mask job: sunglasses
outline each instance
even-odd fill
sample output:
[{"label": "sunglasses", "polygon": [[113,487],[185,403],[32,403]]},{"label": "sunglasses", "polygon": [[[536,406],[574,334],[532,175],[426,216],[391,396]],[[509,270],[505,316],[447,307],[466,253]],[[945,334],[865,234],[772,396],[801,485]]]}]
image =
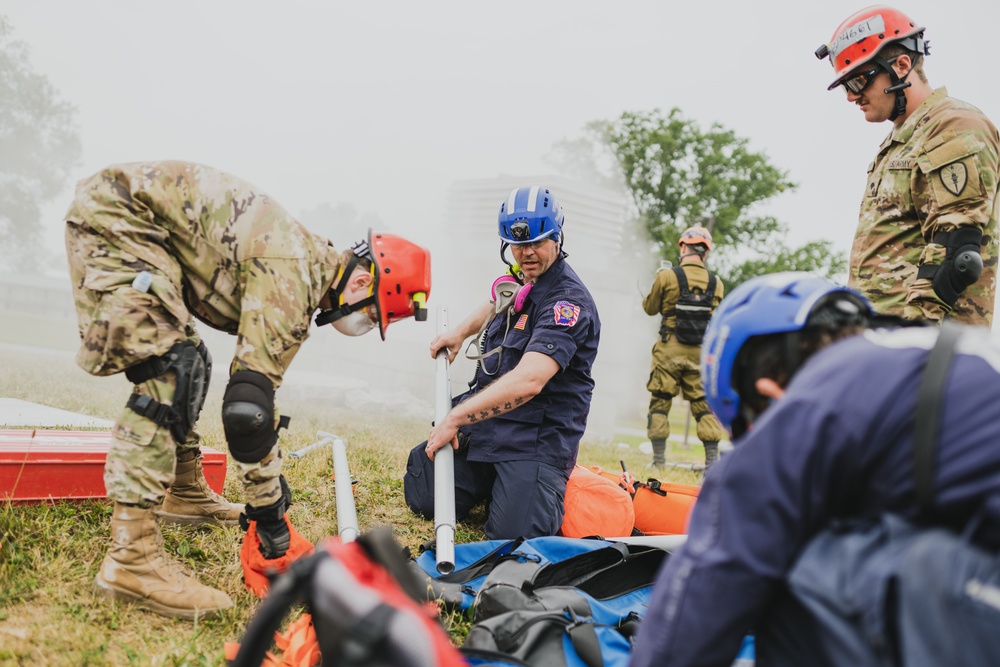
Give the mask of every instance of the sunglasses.
[{"label": "sunglasses", "polygon": [[[877,65],[869,70],[864,72],[859,73],[841,82],[841,84],[846,90],[855,94],[859,94],[871,85],[874,80],[881,72],[885,71],[882,66]],[[886,63],[890,65],[897,59],[893,58]]]}]

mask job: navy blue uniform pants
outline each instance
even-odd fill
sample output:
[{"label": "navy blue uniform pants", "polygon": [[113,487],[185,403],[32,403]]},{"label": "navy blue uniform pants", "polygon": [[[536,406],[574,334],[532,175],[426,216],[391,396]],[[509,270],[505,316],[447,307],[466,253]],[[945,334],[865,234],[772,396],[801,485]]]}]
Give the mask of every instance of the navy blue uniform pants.
[{"label": "navy blue uniform pants", "polygon": [[[486,502],[488,514],[483,530],[489,539],[530,538],[557,534],[563,519],[565,491],[569,476],[568,472],[548,464],[532,461],[513,461],[490,463],[467,461],[467,449],[462,448],[455,452],[454,463],[456,519],[461,520],[479,503]],[[426,456],[425,441],[410,451],[404,481],[404,492],[407,505],[415,513],[428,518],[434,518],[434,463]]]}]

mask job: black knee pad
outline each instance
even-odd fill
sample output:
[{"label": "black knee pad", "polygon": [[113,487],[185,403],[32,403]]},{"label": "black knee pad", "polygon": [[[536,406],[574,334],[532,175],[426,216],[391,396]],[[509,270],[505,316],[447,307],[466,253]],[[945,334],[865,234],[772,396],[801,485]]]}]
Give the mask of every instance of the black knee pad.
[{"label": "black knee pad", "polygon": [[242,370],[232,374],[224,396],[222,410],[222,419],[227,442],[231,453],[236,460],[246,463],[255,463],[261,461],[277,442],[277,431],[274,418],[274,387],[270,380],[262,374],[255,371]]}]

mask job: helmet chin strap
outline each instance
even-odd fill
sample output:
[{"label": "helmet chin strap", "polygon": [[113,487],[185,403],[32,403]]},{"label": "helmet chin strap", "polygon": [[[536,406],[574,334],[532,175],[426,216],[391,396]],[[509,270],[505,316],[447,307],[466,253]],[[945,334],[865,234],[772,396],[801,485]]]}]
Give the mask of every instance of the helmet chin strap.
[{"label": "helmet chin strap", "polygon": [[352,304],[343,304],[343,293],[358,262],[358,256],[352,256],[340,274],[340,279],[335,286],[331,286],[328,293],[333,308],[320,311],[315,318],[316,326],[322,326],[331,323],[375,303],[375,297],[374,293],[359,301]]},{"label": "helmet chin strap", "polygon": [[889,117],[889,121],[894,121],[906,112],[907,101],[904,90],[912,85],[907,79],[920,59],[921,53],[915,53],[912,60],[911,68],[903,78],[898,77],[898,76],[890,63],[879,56],[874,57],[875,62],[885,69],[890,77],[891,85],[883,90],[887,94],[895,92],[895,101],[893,110]]}]

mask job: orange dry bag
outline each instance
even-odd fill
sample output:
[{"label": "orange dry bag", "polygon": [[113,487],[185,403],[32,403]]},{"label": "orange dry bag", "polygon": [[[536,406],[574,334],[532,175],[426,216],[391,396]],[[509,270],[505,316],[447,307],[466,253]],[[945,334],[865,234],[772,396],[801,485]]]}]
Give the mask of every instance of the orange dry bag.
[{"label": "orange dry bag", "polygon": [[669,483],[665,483],[650,478],[646,483],[636,482],[633,500],[636,529],[647,535],[663,535],[686,534],[689,517],[700,490],[700,486]]},{"label": "orange dry bag", "polygon": [[617,478],[608,478],[591,469],[576,464],[571,474],[566,489],[564,504],[565,508],[563,523],[559,535],[576,538],[592,536],[619,537],[631,535],[635,519],[633,503],[629,493],[617,484]]}]

